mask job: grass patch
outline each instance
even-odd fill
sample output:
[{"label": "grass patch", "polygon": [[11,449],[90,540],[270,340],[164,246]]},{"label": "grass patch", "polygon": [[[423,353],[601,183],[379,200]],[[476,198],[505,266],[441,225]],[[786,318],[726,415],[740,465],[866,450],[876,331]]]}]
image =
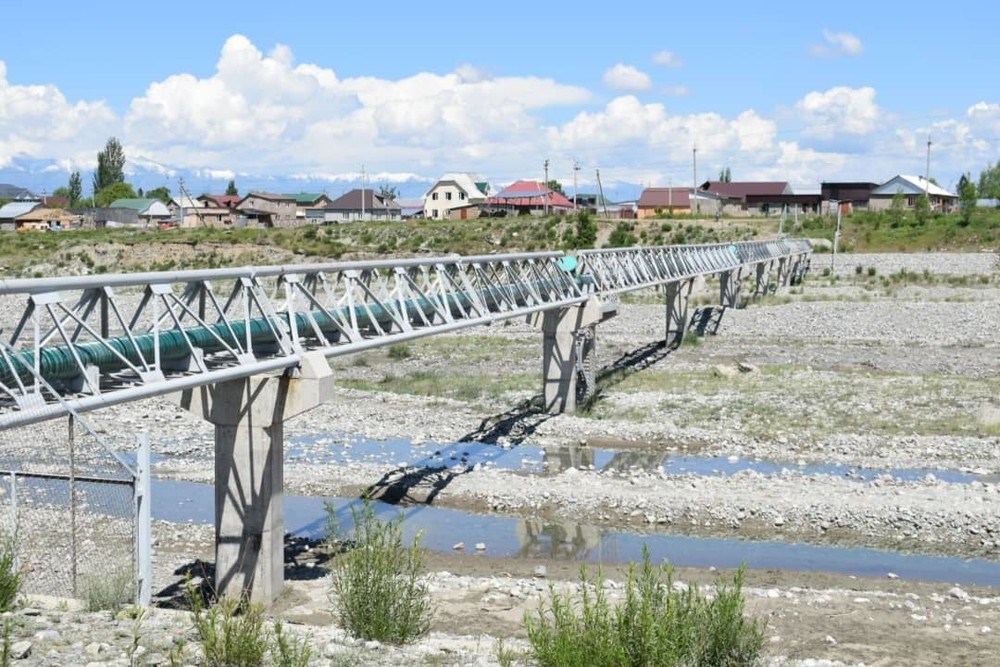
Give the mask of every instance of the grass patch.
[{"label": "grass patch", "polygon": [[470,402],[483,399],[499,399],[506,393],[512,391],[524,391],[537,388],[538,380],[537,375],[509,373],[493,376],[486,376],[477,374],[415,370],[399,376],[388,372],[379,380],[345,378],[338,383],[345,387],[369,391],[387,391],[392,393],[452,399]]},{"label": "grass patch", "polygon": [[135,595],[133,573],[125,568],[111,571],[92,575],[83,580],[83,595],[88,611],[114,610],[133,601]]},{"label": "grass patch", "polygon": [[22,571],[18,565],[17,558],[17,548],[16,531],[9,534],[0,534],[0,612],[6,612],[12,610],[16,603],[24,582]]},{"label": "grass patch", "polygon": [[755,437],[770,437],[779,433],[826,434],[832,431],[851,433],[872,433],[889,436],[906,434],[987,437],[991,434],[984,424],[969,416],[970,410],[991,403],[1000,392],[1000,378],[988,377],[979,378],[929,374],[906,374],[857,368],[815,370],[806,368],[763,365],[755,372],[721,378],[709,368],[663,371],[652,369],[628,376],[615,388],[618,393],[664,393],[656,405],[618,410],[609,402],[598,403],[596,417],[609,420],[644,420],[666,411],[677,426],[734,429]]},{"label": "grass patch", "polygon": [[760,619],[749,620],[745,617],[742,590],[745,571],[740,567],[729,584],[717,582],[713,598],[704,597],[695,586],[674,588],[673,569],[667,562],[657,568],[651,564],[648,550],[644,548],[642,565],[630,565],[623,602],[613,605],[603,590],[600,573],[591,579],[582,567],[579,595],[559,594],[551,587],[548,597],[534,614],[525,614],[524,623],[535,660],[540,667],[702,666],[739,667],[757,664],[763,647],[766,622]]},{"label": "grass patch", "polygon": [[[408,548],[402,542],[401,515],[390,521],[377,520],[373,506],[367,501],[361,509],[352,507],[354,526],[352,540],[339,539],[339,543],[349,543],[349,548],[334,560],[331,575],[332,600],[341,625],[354,637],[396,644],[404,644],[424,636],[429,632],[434,609],[429,590],[422,579],[426,557],[425,550],[419,546],[419,533]],[[336,529],[334,507],[327,505],[331,526],[329,539],[342,538]]]}]

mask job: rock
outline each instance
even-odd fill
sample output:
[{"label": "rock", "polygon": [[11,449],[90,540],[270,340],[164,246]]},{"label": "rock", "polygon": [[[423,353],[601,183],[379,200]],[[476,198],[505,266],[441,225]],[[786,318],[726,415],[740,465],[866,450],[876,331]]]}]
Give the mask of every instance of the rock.
[{"label": "rock", "polygon": [[759,369],[754,365],[744,361],[742,361],[737,363],[736,368],[741,373],[750,373],[755,372]]},{"label": "rock", "polygon": [[831,635],[827,635],[825,639],[825,641],[828,645],[833,646],[837,644],[837,640],[833,637]]},{"label": "rock", "polygon": [[780,515],[774,518],[773,525],[779,527],[784,525],[785,524],[785,520],[783,516]]},{"label": "rock", "polygon": [[475,549],[478,551],[484,551],[486,548],[486,544],[481,542],[475,545]]},{"label": "rock", "polygon": [[722,364],[713,365],[712,371],[715,376],[723,378],[731,378],[736,377],[739,373],[738,368],[731,366]]},{"label": "rock", "polygon": [[899,576],[893,572],[889,572],[888,574],[887,572],[887,578],[892,579],[894,580],[899,578]]},{"label": "rock", "polygon": [[18,660],[25,659],[31,654],[32,646],[31,641],[23,641],[15,642],[11,647],[11,657]]},{"label": "rock", "polygon": [[534,568],[534,577],[539,578],[545,578],[547,575],[547,567],[544,565],[539,565]]},{"label": "rock", "polygon": [[459,542],[455,544],[454,544],[452,548],[454,550],[463,550],[465,546],[463,542]]},{"label": "rock", "polygon": [[957,586],[952,588],[948,590],[948,595],[953,598],[965,601],[969,599],[969,594]]}]

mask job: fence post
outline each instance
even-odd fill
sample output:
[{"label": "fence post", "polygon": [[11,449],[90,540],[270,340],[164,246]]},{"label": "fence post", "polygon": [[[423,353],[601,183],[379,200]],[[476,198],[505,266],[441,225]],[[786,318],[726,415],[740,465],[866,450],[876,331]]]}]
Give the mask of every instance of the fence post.
[{"label": "fence post", "polygon": [[134,524],[136,528],[136,560],[137,604],[146,608],[151,604],[152,590],[152,563],[151,508],[150,504],[151,496],[150,443],[148,434],[142,433],[137,435],[137,461],[136,472],[137,476],[134,487]]},{"label": "fence post", "polygon": [[74,416],[72,412],[68,417],[68,438],[70,470],[69,475],[70,540],[70,551],[72,591],[74,597],[78,597],[78,578],[77,545],[76,498],[75,431]]},{"label": "fence post", "polygon": [[11,495],[11,530],[9,538],[14,552],[14,571],[20,571],[21,566],[19,548],[20,542],[17,538],[18,534],[18,520],[17,491],[16,472],[10,471]]}]

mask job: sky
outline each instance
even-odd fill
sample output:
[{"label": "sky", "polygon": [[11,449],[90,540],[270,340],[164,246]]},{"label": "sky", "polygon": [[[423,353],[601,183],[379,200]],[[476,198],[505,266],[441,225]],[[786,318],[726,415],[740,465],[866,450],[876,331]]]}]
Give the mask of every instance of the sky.
[{"label": "sky", "polygon": [[39,190],[65,184],[71,171],[79,169],[88,185],[98,152],[112,135],[121,140],[127,157],[126,173],[138,187],[175,186],[181,176],[206,189],[221,189],[230,177],[246,189],[341,192],[357,182],[363,168],[368,183],[397,185],[404,195],[418,195],[445,172],[475,172],[498,188],[515,180],[548,177],[594,192],[596,177],[619,198],[636,197],[643,186],[685,186],[715,178],[728,166],[734,180],[787,180],[796,192],[818,192],[821,181],[883,182],[898,174],[925,174],[930,140],[930,176],[952,190],[963,172],[978,173],[1000,159],[1000,50],[992,46],[1000,19],[1000,4],[975,1],[953,6],[880,2],[657,3],[622,0],[607,5],[527,2],[473,3],[190,2],[150,3],[6,0],[0,43],[0,180]]}]

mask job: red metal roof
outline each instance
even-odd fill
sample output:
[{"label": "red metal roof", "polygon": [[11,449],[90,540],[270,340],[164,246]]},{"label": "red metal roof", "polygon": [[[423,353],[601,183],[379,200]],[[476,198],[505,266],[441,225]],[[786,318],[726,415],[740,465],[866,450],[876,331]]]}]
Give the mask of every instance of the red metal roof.
[{"label": "red metal roof", "polygon": [[774,196],[792,194],[791,188],[787,182],[732,182],[706,181],[699,189],[717,194],[730,199],[744,199],[747,195]]},{"label": "red metal roof", "polygon": [[563,195],[550,189],[540,182],[536,181],[521,180],[514,183],[502,190],[494,196],[487,198],[485,205],[497,205],[539,207],[547,206],[559,208],[574,208],[573,203]]},{"label": "red metal roof", "polygon": [[685,187],[669,188],[651,187],[644,190],[637,205],[641,208],[662,208],[665,210],[672,206],[686,208],[690,208],[690,188]]}]

